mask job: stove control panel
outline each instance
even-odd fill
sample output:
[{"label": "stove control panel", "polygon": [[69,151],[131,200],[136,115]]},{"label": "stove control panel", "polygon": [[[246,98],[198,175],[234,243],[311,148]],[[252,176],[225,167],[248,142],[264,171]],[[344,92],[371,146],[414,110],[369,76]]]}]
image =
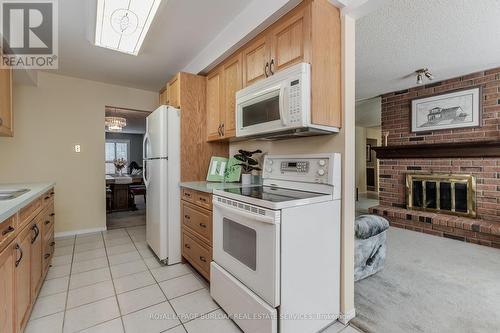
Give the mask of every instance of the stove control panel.
[{"label": "stove control panel", "polygon": [[272,179],[288,181],[294,181],[306,183],[332,184],[334,169],[334,161],[336,154],[331,155],[329,154],[317,154],[313,155],[293,155],[285,156],[269,155],[264,158],[263,178],[268,180]]}]

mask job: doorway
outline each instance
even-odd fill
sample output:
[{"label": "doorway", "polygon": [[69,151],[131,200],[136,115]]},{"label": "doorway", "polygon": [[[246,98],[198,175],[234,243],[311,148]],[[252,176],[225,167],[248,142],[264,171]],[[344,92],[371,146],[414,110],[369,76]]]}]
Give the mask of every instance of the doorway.
[{"label": "doorway", "polygon": [[143,178],[143,139],[146,132],[146,117],[151,113],[147,111],[133,110],[110,106],[106,106],[105,111],[105,159],[106,181],[106,224],[108,230],[127,227],[142,226],[146,224],[146,211],[147,193]]}]

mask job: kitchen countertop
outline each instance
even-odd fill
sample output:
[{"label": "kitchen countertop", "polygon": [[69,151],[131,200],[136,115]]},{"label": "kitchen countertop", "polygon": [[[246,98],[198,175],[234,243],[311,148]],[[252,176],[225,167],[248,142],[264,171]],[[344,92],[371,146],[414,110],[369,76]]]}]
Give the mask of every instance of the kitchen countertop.
[{"label": "kitchen countertop", "polygon": [[213,193],[214,190],[220,190],[225,189],[238,188],[256,186],[261,186],[257,184],[245,185],[240,184],[242,183],[224,183],[214,182],[200,181],[195,182],[186,182],[180,183],[180,188],[187,188],[198,191],[208,193]]},{"label": "kitchen countertop", "polygon": [[42,194],[50,189],[55,186],[55,183],[51,182],[47,183],[36,183],[14,184],[0,184],[0,190],[11,189],[30,189],[30,191],[21,195],[18,197],[10,200],[0,201],[0,223],[4,222],[8,218],[31,202]]}]

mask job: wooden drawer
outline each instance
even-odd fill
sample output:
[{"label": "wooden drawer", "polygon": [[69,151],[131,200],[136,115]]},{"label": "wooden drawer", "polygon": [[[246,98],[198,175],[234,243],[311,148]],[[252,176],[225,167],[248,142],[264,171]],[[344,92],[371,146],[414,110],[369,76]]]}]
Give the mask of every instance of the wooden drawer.
[{"label": "wooden drawer", "polygon": [[0,226],[0,252],[16,237],[17,233],[17,214],[14,214],[14,215],[10,217],[6,220],[1,223]]},{"label": "wooden drawer", "polygon": [[212,242],[212,212],[208,210],[199,207],[187,202],[182,202],[182,218],[183,226],[188,227],[192,231],[210,246],[211,246]]},{"label": "wooden drawer", "polygon": [[211,210],[212,210],[212,195],[208,193],[200,192],[197,191],[193,194],[195,194],[195,204],[196,204],[206,209]]},{"label": "wooden drawer", "polygon": [[46,234],[47,238],[44,237],[42,244],[42,279],[44,278],[49,268],[50,263],[53,256],[55,246],[54,237],[54,230],[52,227],[49,232]]},{"label": "wooden drawer", "polygon": [[43,218],[42,225],[44,237],[47,235],[51,228],[52,229],[53,229],[55,221],[54,205],[50,205],[40,214],[43,214]]},{"label": "wooden drawer", "polygon": [[54,202],[55,193],[53,188],[52,188],[41,196],[43,203],[42,201],[44,207],[47,207],[51,205],[53,206]]},{"label": "wooden drawer", "polygon": [[208,280],[210,280],[210,263],[212,259],[212,254],[211,248],[205,246],[192,235],[184,229],[182,241],[182,252],[184,257]]},{"label": "wooden drawer", "polygon": [[195,193],[196,191],[184,188],[183,187],[181,195],[181,199],[190,202],[195,203]]},{"label": "wooden drawer", "polygon": [[32,221],[32,219],[39,213],[42,208],[42,197],[36,199],[26,206],[20,210],[19,217],[19,229],[23,229],[28,223]]}]

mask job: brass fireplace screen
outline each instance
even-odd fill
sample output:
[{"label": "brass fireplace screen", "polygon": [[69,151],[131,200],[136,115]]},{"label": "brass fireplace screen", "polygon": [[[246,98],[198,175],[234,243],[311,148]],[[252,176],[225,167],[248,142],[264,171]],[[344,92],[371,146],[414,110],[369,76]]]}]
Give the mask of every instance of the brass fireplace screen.
[{"label": "brass fireplace screen", "polygon": [[406,181],[407,208],[417,210],[429,211],[476,218],[476,181],[475,177],[471,175],[443,174],[407,174]]}]

